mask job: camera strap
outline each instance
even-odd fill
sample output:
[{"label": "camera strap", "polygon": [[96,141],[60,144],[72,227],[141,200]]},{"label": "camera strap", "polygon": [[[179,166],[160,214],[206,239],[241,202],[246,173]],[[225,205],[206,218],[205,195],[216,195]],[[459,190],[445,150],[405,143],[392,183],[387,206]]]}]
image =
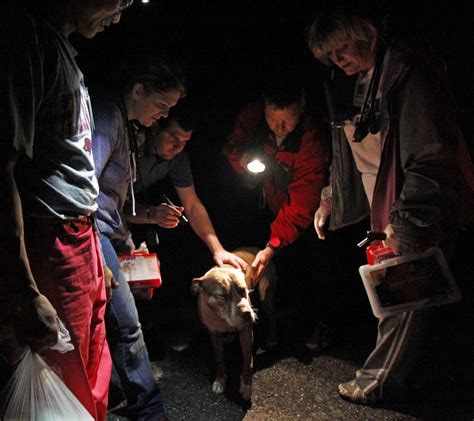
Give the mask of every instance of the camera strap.
[{"label": "camera strap", "polygon": [[139,148],[136,134],[140,128],[131,121],[128,118],[123,97],[120,97],[120,105],[121,111],[125,124],[129,141],[128,147],[130,156],[129,166],[130,168],[130,191],[132,199],[132,214],[136,216],[135,202],[134,182],[139,181],[142,192],[144,204],[148,211],[148,202],[140,166],[139,163]]},{"label": "camera strap", "polygon": [[[366,130],[373,134],[377,133],[380,129],[378,120],[376,119],[375,112],[376,99],[379,88],[379,84],[381,76],[382,63],[385,51],[386,50],[381,50],[377,55],[375,64],[368,88],[365,97],[364,103],[361,110],[361,116],[359,121],[356,125],[356,131],[358,125],[365,125],[367,126]],[[366,136],[354,136],[353,142],[359,142]]]}]

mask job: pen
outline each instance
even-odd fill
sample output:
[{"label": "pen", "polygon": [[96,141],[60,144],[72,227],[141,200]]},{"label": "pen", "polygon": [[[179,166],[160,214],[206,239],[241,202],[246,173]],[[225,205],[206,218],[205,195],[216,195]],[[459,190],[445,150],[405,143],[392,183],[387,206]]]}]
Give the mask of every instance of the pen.
[{"label": "pen", "polygon": [[[161,198],[169,205],[176,208],[177,207],[165,194],[161,194]],[[188,223],[189,221],[184,214],[181,214],[181,216],[179,218],[182,223]]]}]

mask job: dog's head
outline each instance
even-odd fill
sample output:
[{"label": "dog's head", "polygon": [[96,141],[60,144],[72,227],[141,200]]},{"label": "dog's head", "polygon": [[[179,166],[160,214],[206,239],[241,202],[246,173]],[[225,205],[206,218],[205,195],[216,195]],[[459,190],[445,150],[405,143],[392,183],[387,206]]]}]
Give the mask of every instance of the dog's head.
[{"label": "dog's head", "polygon": [[[225,331],[239,330],[244,326],[256,321],[256,315],[251,305],[248,291],[245,280],[245,275],[241,270],[226,265],[222,267],[213,267],[201,277],[193,279],[191,289],[192,294],[199,294],[200,306],[200,311],[203,322],[210,330]],[[225,329],[222,328],[223,322],[226,324]]]}]

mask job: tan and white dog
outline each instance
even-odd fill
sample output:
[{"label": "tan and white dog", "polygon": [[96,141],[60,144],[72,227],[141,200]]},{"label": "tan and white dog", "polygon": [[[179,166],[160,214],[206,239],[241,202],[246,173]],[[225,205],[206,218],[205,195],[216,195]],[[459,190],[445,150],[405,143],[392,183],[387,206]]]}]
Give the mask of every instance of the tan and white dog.
[{"label": "tan and white dog", "polygon": [[226,381],[226,373],[224,361],[224,334],[229,333],[239,333],[239,337],[243,356],[243,366],[239,392],[243,399],[250,400],[252,391],[253,359],[253,334],[252,325],[257,318],[249,296],[249,291],[258,288],[260,302],[268,320],[269,330],[267,337],[267,346],[274,346],[276,342],[275,298],[276,282],[276,272],[272,261],[268,264],[261,278],[257,282],[253,277],[251,265],[259,249],[253,248],[239,248],[233,252],[247,262],[248,266],[246,273],[229,265],[225,265],[221,267],[214,266],[201,277],[193,279],[191,290],[192,294],[199,294],[198,301],[198,310],[201,321],[210,333],[216,364],[216,375],[212,387],[214,393],[224,393]]}]

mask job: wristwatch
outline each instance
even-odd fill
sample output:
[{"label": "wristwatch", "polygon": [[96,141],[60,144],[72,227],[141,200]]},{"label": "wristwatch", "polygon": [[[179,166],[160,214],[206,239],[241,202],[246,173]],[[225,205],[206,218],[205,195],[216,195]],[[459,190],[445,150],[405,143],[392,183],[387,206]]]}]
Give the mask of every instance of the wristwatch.
[{"label": "wristwatch", "polygon": [[279,238],[277,237],[272,237],[266,245],[266,247],[267,247],[273,250],[274,254],[275,253],[279,250],[281,246],[281,242]]}]

